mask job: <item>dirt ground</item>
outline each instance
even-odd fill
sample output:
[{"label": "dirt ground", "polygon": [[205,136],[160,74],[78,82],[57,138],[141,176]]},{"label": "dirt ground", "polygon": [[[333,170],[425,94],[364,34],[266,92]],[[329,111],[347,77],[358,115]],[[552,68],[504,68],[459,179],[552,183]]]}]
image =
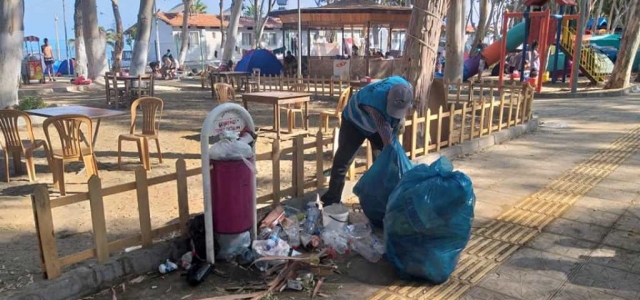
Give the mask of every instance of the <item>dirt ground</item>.
[{"label": "dirt ground", "polygon": [[[29,183],[26,174],[15,174],[11,167],[11,179],[10,183],[0,182],[0,290],[0,299],[3,291],[27,288],[35,281],[42,280],[37,240],[35,234],[32,208],[30,196],[36,184],[47,184],[54,198],[59,195],[52,190],[52,177],[43,151],[39,150],[36,154],[37,183]],[[205,115],[219,103],[211,99],[210,91],[188,87],[187,91],[157,91],[156,96],[162,98],[165,104],[160,131],[160,143],[164,159],[162,164],[158,162],[155,147],[150,147],[152,168],[148,176],[153,177],[174,172],[177,158],[185,158],[188,168],[200,167],[200,131]],[[99,165],[99,173],[103,187],[134,181],[134,169],[140,166],[135,142],[123,143],[123,164],[120,170],[117,165],[117,139],[119,134],[128,133],[130,118],[128,109],[124,109],[127,113],[121,116],[103,120],[95,149]],[[58,249],[61,256],[78,252],[93,247],[89,201],[53,209],[54,226]],[[104,198],[108,237],[111,241],[138,233],[139,227],[135,190]],[[175,183],[166,183],[150,188],[152,223],[154,228],[178,218]],[[41,97],[49,104],[64,105],[83,105],[95,107],[107,107],[104,92],[78,92],[74,93],[55,93]],[[71,163],[66,168],[65,178],[68,194],[87,190],[87,174],[76,174],[82,167],[83,163]],[[189,204],[191,213],[201,212],[203,208],[202,199],[202,184],[199,176],[189,177]],[[272,168],[270,161],[260,161],[258,165],[258,196],[271,192]],[[249,109],[257,126],[268,126],[272,124],[272,106],[250,104]],[[317,132],[318,120],[317,111],[335,108],[335,102],[313,100],[310,105],[311,117],[311,132]],[[291,187],[291,156],[283,158],[281,170],[281,188]],[[260,153],[270,151],[273,134],[263,134],[258,140],[256,151]],[[315,175],[315,158],[306,158],[305,175],[310,177]],[[37,139],[45,139],[41,125],[34,125],[34,133]],[[325,150],[325,166],[329,167],[331,148]],[[307,138],[306,143],[314,139]]]}]

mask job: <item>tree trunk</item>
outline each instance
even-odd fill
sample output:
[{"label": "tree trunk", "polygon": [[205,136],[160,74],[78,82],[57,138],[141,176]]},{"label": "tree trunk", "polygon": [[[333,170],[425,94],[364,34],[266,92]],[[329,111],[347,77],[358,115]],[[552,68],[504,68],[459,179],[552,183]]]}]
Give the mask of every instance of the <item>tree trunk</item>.
[{"label": "tree trunk", "polygon": [[609,15],[607,21],[607,32],[610,34],[612,34],[614,28],[612,27],[613,23],[613,19],[614,13],[617,9],[617,4],[618,0],[612,0],[612,4],[610,6],[609,11]]},{"label": "tree trunk", "polygon": [[95,81],[102,77],[102,75],[108,70],[106,55],[106,44],[101,37],[101,33],[98,24],[98,17],[96,0],[82,0],[82,15],[83,33],[86,46],[86,50],[88,66],[87,78]]},{"label": "tree trunk", "polygon": [[189,46],[189,41],[188,20],[192,3],[191,4],[192,0],[183,0],[184,11],[183,12],[183,19],[181,31],[181,45],[178,62],[180,67],[184,66],[184,64]]},{"label": "tree trunk", "polygon": [[254,17],[253,36],[251,47],[252,49],[256,49],[259,46],[260,42],[258,39],[257,34],[259,30],[258,29],[258,24],[260,24],[260,18],[264,0],[262,2],[259,6],[258,4],[258,0],[254,0],[254,7],[253,14],[254,12],[253,19]]},{"label": "tree trunk", "polygon": [[435,68],[435,63],[443,19],[449,1],[445,0],[418,0],[413,2],[413,7],[405,43],[405,64],[404,76],[414,87],[414,99],[415,105],[420,112],[428,106],[428,100],[429,89],[433,79]]},{"label": "tree trunk", "polygon": [[475,55],[477,51],[477,47],[476,46],[482,43],[486,35],[487,23],[490,8],[489,4],[489,0],[480,0],[480,4],[479,9],[480,15],[473,42],[472,44],[471,55]]},{"label": "tree trunk", "polygon": [[633,1],[631,10],[629,11],[629,15],[621,41],[619,50],[616,62],[609,80],[605,85],[605,89],[609,89],[624,88],[629,86],[633,62],[640,43],[640,5],[637,1]]},{"label": "tree trunk", "polygon": [[75,48],[76,59],[74,69],[76,76],[82,76],[86,78],[88,72],[86,50],[84,39],[83,29],[82,12],[83,0],[75,0],[74,20]]},{"label": "tree trunk", "polygon": [[0,107],[1,108],[12,106],[18,103],[18,96],[19,82],[21,70],[21,62],[23,54],[22,50],[24,34],[24,26],[23,22],[24,16],[24,4],[23,0],[3,0],[0,4],[0,75]]},{"label": "tree trunk", "polygon": [[220,0],[220,17],[221,23],[220,30],[221,36],[220,51],[219,51],[221,55],[223,44],[224,46],[225,40],[225,36],[224,21],[224,17],[223,0]]},{"label": "tree trunk", "polygon": [[598,30],[598,22],[601,15],[602,14],[603,4],[605,0],[599,0],[598,6],[595,13],[591,30],[592,34],[596,34]]},{"label": "tree trunk", "polygon": [[464,59],[465,34],[465,30],[463,23],[465,8],[465,1],[451,1],[447,14],[446,46],[444,77],[450,82],[457,82],[458,80],[462,80],[463,75],[462,72],[463,71],[462,67]]},{"label": "tree trunk", "polygon": [[275,0],[269,0],[267,12],[266,16],[263,18],[261,18],[261,22],[259,27],[259,31],[257,33],[257,38],[258,44],[259,44],[261,40],[264,33],[264,30],[268,21],[270,12],[271,12],[273,7],[275,4]]},{"label": "tree trunk", "polygon": [[226,65],[233,57],[234,48],[237,43],[238,27],[241,14],[242,10],[242,0],[235,0],[232,9],[229,22],[229,26],[227,32],[227,37],[224,46],[223,54],[223,58],[221,64]]},{"label": "tree trunk", "polygon": [[124,47],[124,37],[122,21],[120,13],[119,8],[118,0],[111,0],[116,26],[116,33],[117,35],[115,43],[114,52],[113,70],[118,73],[121,69],[122,54]]},{"label": "tree trunk", "polygon": [[135,76],[145,73],[147,63],[150,40],[154,0],[141,0],[139,10],[137,24],[137,29],[130,71],[131,75]]}]

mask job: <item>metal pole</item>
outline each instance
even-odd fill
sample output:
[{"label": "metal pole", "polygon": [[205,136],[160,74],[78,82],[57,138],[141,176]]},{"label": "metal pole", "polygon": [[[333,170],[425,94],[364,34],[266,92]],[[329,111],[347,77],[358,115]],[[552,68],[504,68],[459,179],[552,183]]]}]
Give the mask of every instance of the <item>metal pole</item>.
[{"label": "metal pole", "polygon": [[297,61],[297,74],[298,78],[302,78],[302,64],[301,37],[301,17],[300,0],[297,0],[298,20],[298,24],[297,45],[298,52]]},{"label": "metal pole", "polygon": [[160,60],[161,55],[160,52],[159,35],[158,26],[158,21],[157,14],[158,12],[156,8],[156,1],[154,1],[154,8],[153,6],[155,25],[155,32],[156,36],[155,43],[156,57],[156,61],[159,62]]},{"label": "metal pole", "polygon": [[71,76],[71,67],[70,54],[68,42],[67,30],[66,15],[66,11],[65,0],[62,0],[63,8],[63,23],[64,29],[65,43],[67,66],[68,75]]},{"label": "metal pole", "polygon": [[573,66],[571,76],[571,93],[576,93],[577,91],[578,78],[580,66],[580,61],[582,49],[582,45],[584,32],[584,26],[586,17],[586,13],[588,9],[588,1],[582,1],[581,4],[578,23],[576,27],[577,36],[576,39],[576,48],[575,52],[573,56]]},{"label": "metal pole", "polygon": [[56,34],[56,35],[57,56],[58,60],[61,60],[60,49],[60,45],[58,27],[58,18],[56,14],[54,17],[55,30]]}]

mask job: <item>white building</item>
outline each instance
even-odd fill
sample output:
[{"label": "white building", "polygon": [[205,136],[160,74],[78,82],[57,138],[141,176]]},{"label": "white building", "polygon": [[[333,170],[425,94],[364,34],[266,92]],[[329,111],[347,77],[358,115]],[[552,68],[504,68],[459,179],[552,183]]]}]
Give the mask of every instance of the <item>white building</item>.
[{"label": "white building", "polygon": [[[185,64],[199,69],[202,63],[213,63],[221,59],[222,36],[220,28],[221,23],[219,15],[207,14],[191,14],[188,19],[189,45]],[[170,12],[157,12],[158,30],[157,36],[161,56],[169,50],[177,60],[180,51],[183,16],[182,11],[177,13],[175,9]],[[234,50],[233,59],[236,63],[241,58],[244,50],[250,50],[254,34],[254,19],[247,17],[241,17],[238,30],[237,45]],[[283,47],[283,36],[282,25],[279,19],[269,17],[262,38],[261,48],[273,50]],[[156,43],[155,21],[152,25],[149,56],[149,61],[158,61],[155,47]],[[228,26],[228,15],[225,15],[224,27],[225,33]]]}]

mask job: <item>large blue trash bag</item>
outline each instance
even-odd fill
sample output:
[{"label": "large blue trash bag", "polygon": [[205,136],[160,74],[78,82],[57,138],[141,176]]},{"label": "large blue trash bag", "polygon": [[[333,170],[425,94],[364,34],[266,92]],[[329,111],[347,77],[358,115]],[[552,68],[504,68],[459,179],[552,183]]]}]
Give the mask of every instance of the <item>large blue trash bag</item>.
[{"label": "large blue trash bag", "polygon": [[406,155],[403,147],[396,138],[391,145],[385,146],[374,162],[370,169],[366,171],[356,184],[353,189],[354,194],[358,196],[360,203],[365,214],[373,225],[378,227],[382,227],[389,196],[405,173],[412,168],[412,164],[410,160]]},{"label": "large blue trash bag", "polygon": [[474,214],[475,197],[470,177],[458,171],[454,171],[451,163],[446,157],[442,157],[431,165],[418,165],[405,174],[389,198],[384,224],[387,259],[389,260],[402,277],[415,277],[439,284],[446,281],[455,268],[461,252],[469,241]]}]

